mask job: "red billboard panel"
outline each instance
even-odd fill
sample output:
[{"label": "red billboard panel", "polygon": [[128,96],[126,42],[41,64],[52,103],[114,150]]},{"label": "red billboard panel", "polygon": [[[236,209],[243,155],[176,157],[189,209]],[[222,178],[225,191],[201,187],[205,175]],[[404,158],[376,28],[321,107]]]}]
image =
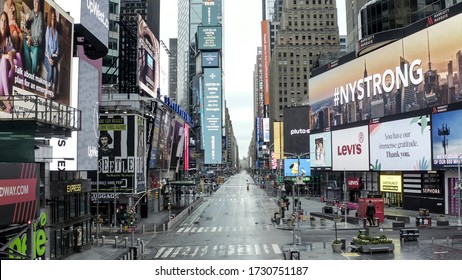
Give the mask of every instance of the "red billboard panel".
[{"label": "red billboard panel", "polygon": [[38,165],[31,163],[0,163],[0,226],[3,226],[11,224],[22,224],[34,219],[37,213],[37,204],[38,188],[37,184],[38,175],[37,173]]}]

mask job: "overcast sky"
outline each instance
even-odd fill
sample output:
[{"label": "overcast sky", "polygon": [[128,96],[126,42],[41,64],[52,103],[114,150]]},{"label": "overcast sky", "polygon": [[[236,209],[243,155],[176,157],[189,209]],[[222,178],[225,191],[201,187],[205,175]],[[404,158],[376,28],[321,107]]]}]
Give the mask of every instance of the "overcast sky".
[{"label": "overcast sky", "polygon": [[[224,58],[224,96],[231,118],[235,136],[238,142],[240,158],[246,157],[253,129],[253,72],[256,61],[257,48],[261,45],[261,0],[223,0],[224,6],[224,48],[223,52]],[[160,38],[168,47],[169,39],[177,37],[177,0],[161,0]],[[161,53],[161,76],[160,81],[162,92],[168,92],[168,58],[166,53],[162,48]],[[346,35],[345,4],[345,0],[337,0],[337,9],[339,16],[340,35]]]}]

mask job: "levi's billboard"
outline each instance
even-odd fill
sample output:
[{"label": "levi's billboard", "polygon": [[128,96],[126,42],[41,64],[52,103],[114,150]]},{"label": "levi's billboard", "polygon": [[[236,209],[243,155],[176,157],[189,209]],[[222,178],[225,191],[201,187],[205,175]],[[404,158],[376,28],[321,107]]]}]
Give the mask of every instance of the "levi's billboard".
[{"label": "levi's billboard", "polygon": [[[348,57],[339,58],[337,64],[330,64],[330,68],[325,66],[314,72],[309,82],[310,86],[310,103],[313,114],[311,129],[318,129],[398,114],[459,102],[462,96],[461,92],[462,76],[458,73],[462,70],[459,65],[462,55],[462,35],[460,31],[461,13],[462,5],[458,4],[448,9],[444,17],[438,18],[426,24],[418,22],[405,28],[394,31],[399,33],[397,37],[402,38],[378,48],[362,56],[352,59]],[[317,121],[327,114],[333,117],[323,122]]]},{"label": "levi's billboard", "polygon": [[369,171],[369,137],[368,126],[361,126],[352,128],[334,131],[332,131],[332,143],[333,171]]}]

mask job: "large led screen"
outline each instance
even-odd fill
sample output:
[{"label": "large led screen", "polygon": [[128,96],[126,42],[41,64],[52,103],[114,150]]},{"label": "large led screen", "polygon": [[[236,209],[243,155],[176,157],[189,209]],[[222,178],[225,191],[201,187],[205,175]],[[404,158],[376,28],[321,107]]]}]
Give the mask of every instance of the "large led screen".
[{"label": "large led screen", "polygon": [[367,125],[358,127],[334,131],[332,133],[333,171],[369,171],[369,134]]},{"label": "large led screen", "polygon": [[160,53],[158,40],[149,28],[146,22],[138,14],[138,39],[137,58],[138,62],[137,67],[138,83],[141,89],[148,93],[152,97],[156,97],[159,84],[159,72],[160,66],[159,61]]},{"label": "large led screen", "polygon": [[452,111],[444,112],[432,115],[432,140],[433,162],[433,170],[449,168],[457,168],[458,164],[458,157],[462,152],[462,127],[460,123],[462,119],[462,110]]},{"label": "large led screen", "polygon": [[309,140],[310,131],[309,126],[309,122],[310,112],[308,106],[298,106],[296,107],[285,107],[283,110],[283,120],[284,124],[283,128],[284,144],[284,152],[286,156],[290,156],[305,155],[308,157],[310,151]]},{"label": "large led screen", "polygon": [[414,33],[423,24],[417,23],[403,30],[395,31],[404,34],[415,33],[345,63],[332,63],[324,67],[325,72],[313,76],[310,80],[310,102],[312,106],[313,114],[311,125],[311,129],[331,127],[348,123],[418,110],[458,102],[462,97],[461,87],[462,81],[460,65],[462,46],[462,33],[460,29],[461,15],[452,16],[446,11],[444,15],[428,23],[428,27]]},{"label": "large led screen", "polygon": [[[7,74],[1,78],[0,97],[0,109],[3,113],[21,115],[35,112],[27,103],[35,104],[35,100],[28,95],[34,95],[66,105],[70,104],[71,85],[70,84],[73,43],[73,19],[52,1],[39,0],[38,5],[34,7],[34,0],[12,1],[12,6],[5,5],[0,7],[3,23],[10,27],[0,36],[10,43],[4,48],[9,51],[2,54],[0,73]],[[0,114],[3,118],[8,116],[4,114]],[[21,105],[15,104],[16,100]]]},{"label": "large led screen", "polygon": [[431,170],[431,154],[430,115],[424,115],[395,121],[371,124],[370,127],[370,159],[371,169],[375,170],[394,171],[420,171]]},{"label": "large led screen", "polygon": [[304,158],[288,158],[284,159],[284,176],[289,177],[305,176],[309,176],[311,175],[310,164],[310,159]]},{"label": "large led screen", "polygon": [[319,133],[310,135],[310,151],[313,151],[310,156],[311,160],[311,166],[314,168],[330,168],[332,165],[332,153],[331,136],[331,132],[323,132]]}]

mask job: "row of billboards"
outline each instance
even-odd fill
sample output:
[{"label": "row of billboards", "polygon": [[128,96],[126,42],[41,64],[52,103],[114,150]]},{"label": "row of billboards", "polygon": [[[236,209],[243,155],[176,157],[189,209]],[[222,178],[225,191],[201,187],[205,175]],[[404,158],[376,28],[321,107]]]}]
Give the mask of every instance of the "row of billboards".
[{"label": "row of billboards", "polygon": [[309,142],[304,143],[301,148],[311,152],[304,157],[311,159],[311,168],[319,170],[348,171],[421,171],[438,170],[450,168],[457,168],[459,155],[462,148],[462,130],[458,123],[462,116],[462,110],[448,110],[444,107],[430,114],[421,114],[402,119],[386,121],[378,121],[363,125],[330,131],[325,131],[316,133],[312,132],[309,136]]}]

